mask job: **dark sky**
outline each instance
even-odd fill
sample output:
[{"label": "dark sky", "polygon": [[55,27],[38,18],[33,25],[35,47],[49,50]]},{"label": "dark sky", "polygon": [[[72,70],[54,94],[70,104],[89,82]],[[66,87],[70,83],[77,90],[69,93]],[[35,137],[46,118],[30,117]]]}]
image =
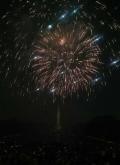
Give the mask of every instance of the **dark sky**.
[{"label": "dark sky", "polygon": [[[60,108],[61,106],[62,121],[61,119],[62,124],[66,127],[74,125],[80,122],[87,122],[92,119],[96,117],[103,116],[112,116],[120,120],[120,69],[117,69],[112,72],[111,77],[109,77],[107,81],[107,85],[103,87],[96,91],[95,95],[97,95],[95,97],[91,97],[88,102],[85,101],[81,99],[68,99],[65,103],[61,103]],[[21,97],[11,96],[11,91],[5,87],[1,87],[0,90],[0,118],[1,120],[14,118],[21,120],[28,121],[32,121],[40,123],[44,123],[47,125],[54,125],[56,121],[56,114],[57,104],[54,104],[49,101],[48,103],[41,103],[39,100],[33,103],[32,103],[31,99],[26,97],[22,98]],[[112,12],[113,6],[116,8],[116,13],[115,11],[113,12],[116,18],[119,18],[119,12],[118,7],[120,6],[120,2],[116,0],[111,0],[107,3]],[[1,15],[7,11],[10,0],[1,0],[0,3],[0,9]]]}]

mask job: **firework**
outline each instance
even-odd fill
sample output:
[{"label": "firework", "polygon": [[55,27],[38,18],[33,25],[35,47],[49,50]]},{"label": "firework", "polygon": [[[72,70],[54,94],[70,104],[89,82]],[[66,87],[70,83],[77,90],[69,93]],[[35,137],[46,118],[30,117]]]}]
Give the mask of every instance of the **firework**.
[{"label": "firework", "polygon": [[93,36],[92,32],[92,28],[87,26],[82,23],[78,24],[74,23],[76,24],[70,25],[69,24],[69,28],[59,25],[54,29],[56,30],[46,32],[45,34],[39,34],[37,43],[35,43],[34,48],[34,53],[32,53],[36,56],[34,57],[32,63],[32,67],[34,71],[34,74],[36,74],[36,86],[47,90],[56,95],[64,96],[71,95],[74,93],[80,93],[80,91],[85,89],[87,90],[89,86],[90,85],[94,75],[98,72],[98,68],[100,64],[100,60],[99,59],[101,52],[100,48],[97,42],[99,39],[99,37]]},{"label": "firework", "polygon": [[61,96],[63,97],[74,94],[81,94],[83,90],[89,92],[94,86],[103,82],[103,77],[108,71],[115,67],[119,68],[120,43],[119,38],[120,30],[120,26],[117,21],[113,16],[107,6],[99,1],[94,1],[91,6],[91,1],[85,0],[87,1],[54,0],[50,3],[45,0],[40,1],[34,0],[13,0],[10,4],[9,11],[2,15],[0,23],[1,28],[0,43],[0,79],[2,84],[7,84],[14,92],[17,91],[18,95],[23,96],[29,93],[45,91],[55,96]]}]

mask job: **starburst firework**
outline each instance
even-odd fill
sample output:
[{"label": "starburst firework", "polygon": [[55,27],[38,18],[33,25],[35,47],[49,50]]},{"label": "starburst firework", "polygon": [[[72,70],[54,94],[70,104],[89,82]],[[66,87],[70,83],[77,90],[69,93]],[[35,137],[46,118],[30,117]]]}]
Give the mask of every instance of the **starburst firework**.
[{"label": "starburst firework", "polygon": [[77,92],[77,93],[81,92],[79,91],[85,89],[87,90],[90,85],[94,75],[98,72],[98,67],[100,64],[100,60],[99,60],[101,52],[100,48],[96,41],[97,41],[96,36],[93,36],[92,29],[92,28],[82,23],[78,24],[74,23],[75,24],[69,25],[69,28],[61,25],[57,25],[57,27],[51,31],[46,31],[48,32],[39,34],[37,41],[34,45],[34,52],[33,50],[34,57],[32,63],[33,70],[36,75],[36,86],[50,91],[55,95],[65,96],[70,95]]},{"label": "starburst firework", "polygon": [[87,91],[87,96],[92,91],[100,86],[100,84],[105,84],[104,77],[115,68],[119,68],[120,64],[120,26],[118,22],[117,17],[115,18],[113,13],[120,9],[116,6],[111,13],[111,9],[107,7],[107,5],[98,0],[97,1],[79,0],[75,1],[71,0],[54,0],[51,2],[47,0],[14,0],[11,1],[9,10],[1,15],[0,24],[0,76],[1,86],[9,87],[15,96],[17,94],[20,96],[32,95],[34,99],[33,93],[37,96],[41,94],[44,91],[55,96],[62,96],[62,97],[74,94],[81,95],[82,91]]}]

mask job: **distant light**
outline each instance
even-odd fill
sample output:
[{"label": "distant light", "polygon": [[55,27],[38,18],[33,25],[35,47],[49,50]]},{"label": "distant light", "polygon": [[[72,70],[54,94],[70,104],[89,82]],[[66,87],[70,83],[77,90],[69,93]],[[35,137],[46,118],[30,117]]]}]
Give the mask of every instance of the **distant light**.
[{"label": "distant light", "polygon": [[56,92],[55,91],[55,88],[54,87],[49,91],[52,93]]},{"label": "distant light", "polygon": [[[43,58],[40,56],[36,56],[32,59],[35,60],[37,60]],[[41,50],[41,52],[42,52],[42,51]]]},{"label": "distant light", "polygon": [[60,16],[59,20],[60,20],[64,19],[67,15],[67,12],[65,13],[64,14]]},{"label": "distant light", "polygon": [[38,59],[37,55],[36,57],[35,55],[34,60]]},{"label": "distant light", "polygon": [[96,77],[96,78],[92,80],[92,85],[96,85],[97,84],[101,81],[101,77]]},{"label": "distant light", "polygon": [[65,18],[66,15],[65,14],[61,16],[61,18]]},{"label": "distant light", "polygon": [[48,28],[49,30],[53,28],[53,26],[52,25],[48,25]]},{"label": "distant light", "polygon": [[99,77],[97,78],[95,78],[94,81],[96,84],[99,80],[100,81],[101,78]]},{"label": "distant light", "polygon": [[65,38],[61,38],[63,39],[60,39],[59,43],[62,47],[66,42],[66,39]]},{"label": "distant light", "polygon": [[100,36],[98,35],[93,38],[93,43],[99,42],[103,37],[104,36]]},{"label": "distant light", "polygon": [[75,84],[78,82],[76,81],[72,82]]},{"label": "distant light", "polygon": [[118,59],[111,61],[112,62],[108,65],[111,67],[119,68],[120,66],[120,59]]},{"label": "distant light", "polygon": [[79,8],[75,9],[74,9],[72,13],[75,14],[77,13],[78,9]]},{"label": "distant light", "polygon": [[66,72],[62,71],[61,74],[62,75]]},{"label": "distant light", "polygon": [[37,88],[36,91],[39,91],[41,89]]},{"label": "distant light", "polygon": [[72,11],[72,14],[76,14],[79,10],[79,9],[83,7],[81,6],[80,6],[76,8]]},{"label": "distant light", "polygon": [[115,64],[119,61],[113,61],[112,64]]},{"label": "distant light", "polygon": [[113,66],[111,65],[116,65],[120,60],[116,60],[112,61],[113,62],[109,65]]},{"label": "distant light", "polygon": [[64,19],[66,15],[66,14],[64,14],[59,18]]}]

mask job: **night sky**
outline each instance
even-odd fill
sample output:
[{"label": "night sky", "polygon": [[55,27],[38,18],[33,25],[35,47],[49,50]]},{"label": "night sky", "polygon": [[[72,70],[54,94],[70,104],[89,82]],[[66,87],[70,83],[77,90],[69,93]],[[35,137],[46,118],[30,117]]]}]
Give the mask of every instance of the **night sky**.
[{"label": "night sky", "polygon": [[[59,104],[61,111],[61,123],[63,128],[71,128],[76,125],[82,122],[85,123],[90,121],[97,117],[106,116],[111,116],[116,118],[120,120],[120,107],[119,103],[120,93],[120,67],[115,67],[111,69],[111,73],[107,75],[105,79],[106,81],[106,85],[95,86],[95,90],[93,95],[92,93],[87,100],[83,93],[79,98],[74,97],[65,99],[66,100],[61,102],[59,98],[54,104],[50,96],[46,93],[42,94],[34,93],[26,94],[22,96],[16,93],[17,88],[12,87],[12,88],[9,87],[10,79],[5,80],[4,75],[5,73],[2,67],[0,73],[0,77],[1,75],[0,82],[0,120],[4,120],[15,119],[26,122],[33,122],[50,127],[54,128],[56,124],[56,111]],[[118,22],[119,23],[120,6],[120,2],[116,0],[111,0],[108,2],[106,1],[108,7],[111,12]],[[0,15],[1,17],[10,10],[9,4],[11,4],[11,0],[0,0]],[[3,26],[0,25],[0,31],[3,31]],[[25,28],[29,31],[31,27],[29,29],[29,21],[28,26]],[[50,8],[51,6],[49,1],[47,8]],[[18,6],[16,1],[16,11]],[[0,61],[1,65],[5,61]],[[10,43],[10,47],[12,47],[12,43]],[[12,58],[11,61],[12,64]],[[2,55],[2,50],[1,53]],[[14,61],[13,64],[14,66]]]}]

